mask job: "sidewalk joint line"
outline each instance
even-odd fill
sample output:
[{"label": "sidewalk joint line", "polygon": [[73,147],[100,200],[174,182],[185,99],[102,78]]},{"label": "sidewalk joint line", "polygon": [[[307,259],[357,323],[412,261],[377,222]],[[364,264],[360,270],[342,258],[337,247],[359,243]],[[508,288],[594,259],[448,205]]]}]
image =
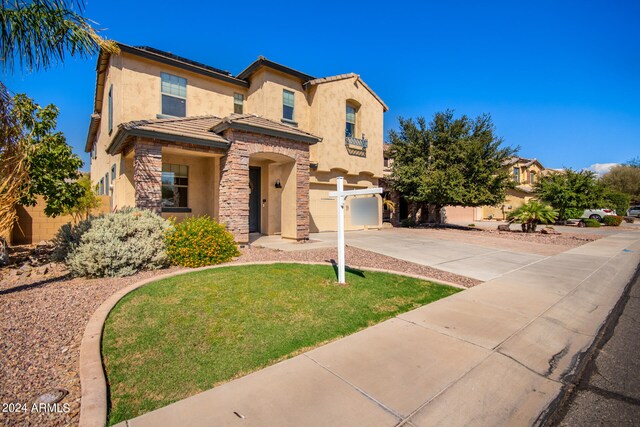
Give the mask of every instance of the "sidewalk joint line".
[{"label": "sidewalk joint line", "polygon": [[381,402],[363,390],[340,375],[317,361],[310,356],[306,352],[302,355],[304,356],[320,367],[325,370],[356,390],[359,393],[365,397],[373,402],[384,410],[388,412],[400,420],[403,420],[404,417],[396,412],[392,409]]}]

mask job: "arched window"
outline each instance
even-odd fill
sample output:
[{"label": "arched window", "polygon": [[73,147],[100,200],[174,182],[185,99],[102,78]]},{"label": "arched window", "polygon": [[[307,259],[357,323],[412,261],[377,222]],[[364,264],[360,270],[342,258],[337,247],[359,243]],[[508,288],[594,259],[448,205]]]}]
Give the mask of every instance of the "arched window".
[{"label": "arched window", "polygon": [[356,133],[356,107],[347,103],[346,108],[346,124],[345,137],[355,137]]}]

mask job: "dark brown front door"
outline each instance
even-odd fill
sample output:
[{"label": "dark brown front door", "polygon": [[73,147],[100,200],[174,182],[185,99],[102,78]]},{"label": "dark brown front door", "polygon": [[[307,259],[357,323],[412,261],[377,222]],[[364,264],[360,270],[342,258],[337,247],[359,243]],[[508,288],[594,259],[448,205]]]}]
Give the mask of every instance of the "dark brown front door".
[{"label": "dark brown front door", "polygon": [[261,167],[250,167],[249,170],[250,187],[249,210],[249,232],[260,232],[261,230],[260,224],[261,220]]}]

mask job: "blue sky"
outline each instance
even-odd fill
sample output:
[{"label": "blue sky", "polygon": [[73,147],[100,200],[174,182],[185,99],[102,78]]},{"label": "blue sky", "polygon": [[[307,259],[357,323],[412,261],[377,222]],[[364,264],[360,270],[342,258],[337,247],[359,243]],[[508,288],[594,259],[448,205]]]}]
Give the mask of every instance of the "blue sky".
[{"label": "blue sky", "polygon": [[[385,130],[397,127],[397,117],[431,117],[433,113],[447,108],[472,116],[490,112],[499,134],[508,145],[521,146],[520,155],[539,158],[545,166],[583,168],[596,164],[624,162],[640,155],[640,24],[640,2],[558,1],[523,2],[505,1],[482,2],[478,1],[362,2],[293,3],[289,2],[203,2],[128,1],[88,2],[84,15],[96,22],[103,36],[131,45],[148,45],[227,70],[237,74],[260,55],[318,77],[356,71],[391,107],[385,116]],[[88,166],[88,155],[82,153],[94,95],[96,57],[87,59],[71,58],[46,72],[3,74],[0,79],[14,92],[26,92],[40,104],[54,103],[60,107],[59,128]]]}]

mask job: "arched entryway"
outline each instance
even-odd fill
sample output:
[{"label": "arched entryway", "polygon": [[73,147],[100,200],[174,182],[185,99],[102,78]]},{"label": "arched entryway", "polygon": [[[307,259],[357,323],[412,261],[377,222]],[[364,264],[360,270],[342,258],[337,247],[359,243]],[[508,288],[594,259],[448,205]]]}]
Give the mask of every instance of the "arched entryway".
[{"label": "arched entryway", "polygon": [[249,220],[249,231],[269,235],[280,235],[284,237],[295,238],[296,234],[296,159],[282,154],[269,152],[257,152],[249,155],[250,181]]}]

